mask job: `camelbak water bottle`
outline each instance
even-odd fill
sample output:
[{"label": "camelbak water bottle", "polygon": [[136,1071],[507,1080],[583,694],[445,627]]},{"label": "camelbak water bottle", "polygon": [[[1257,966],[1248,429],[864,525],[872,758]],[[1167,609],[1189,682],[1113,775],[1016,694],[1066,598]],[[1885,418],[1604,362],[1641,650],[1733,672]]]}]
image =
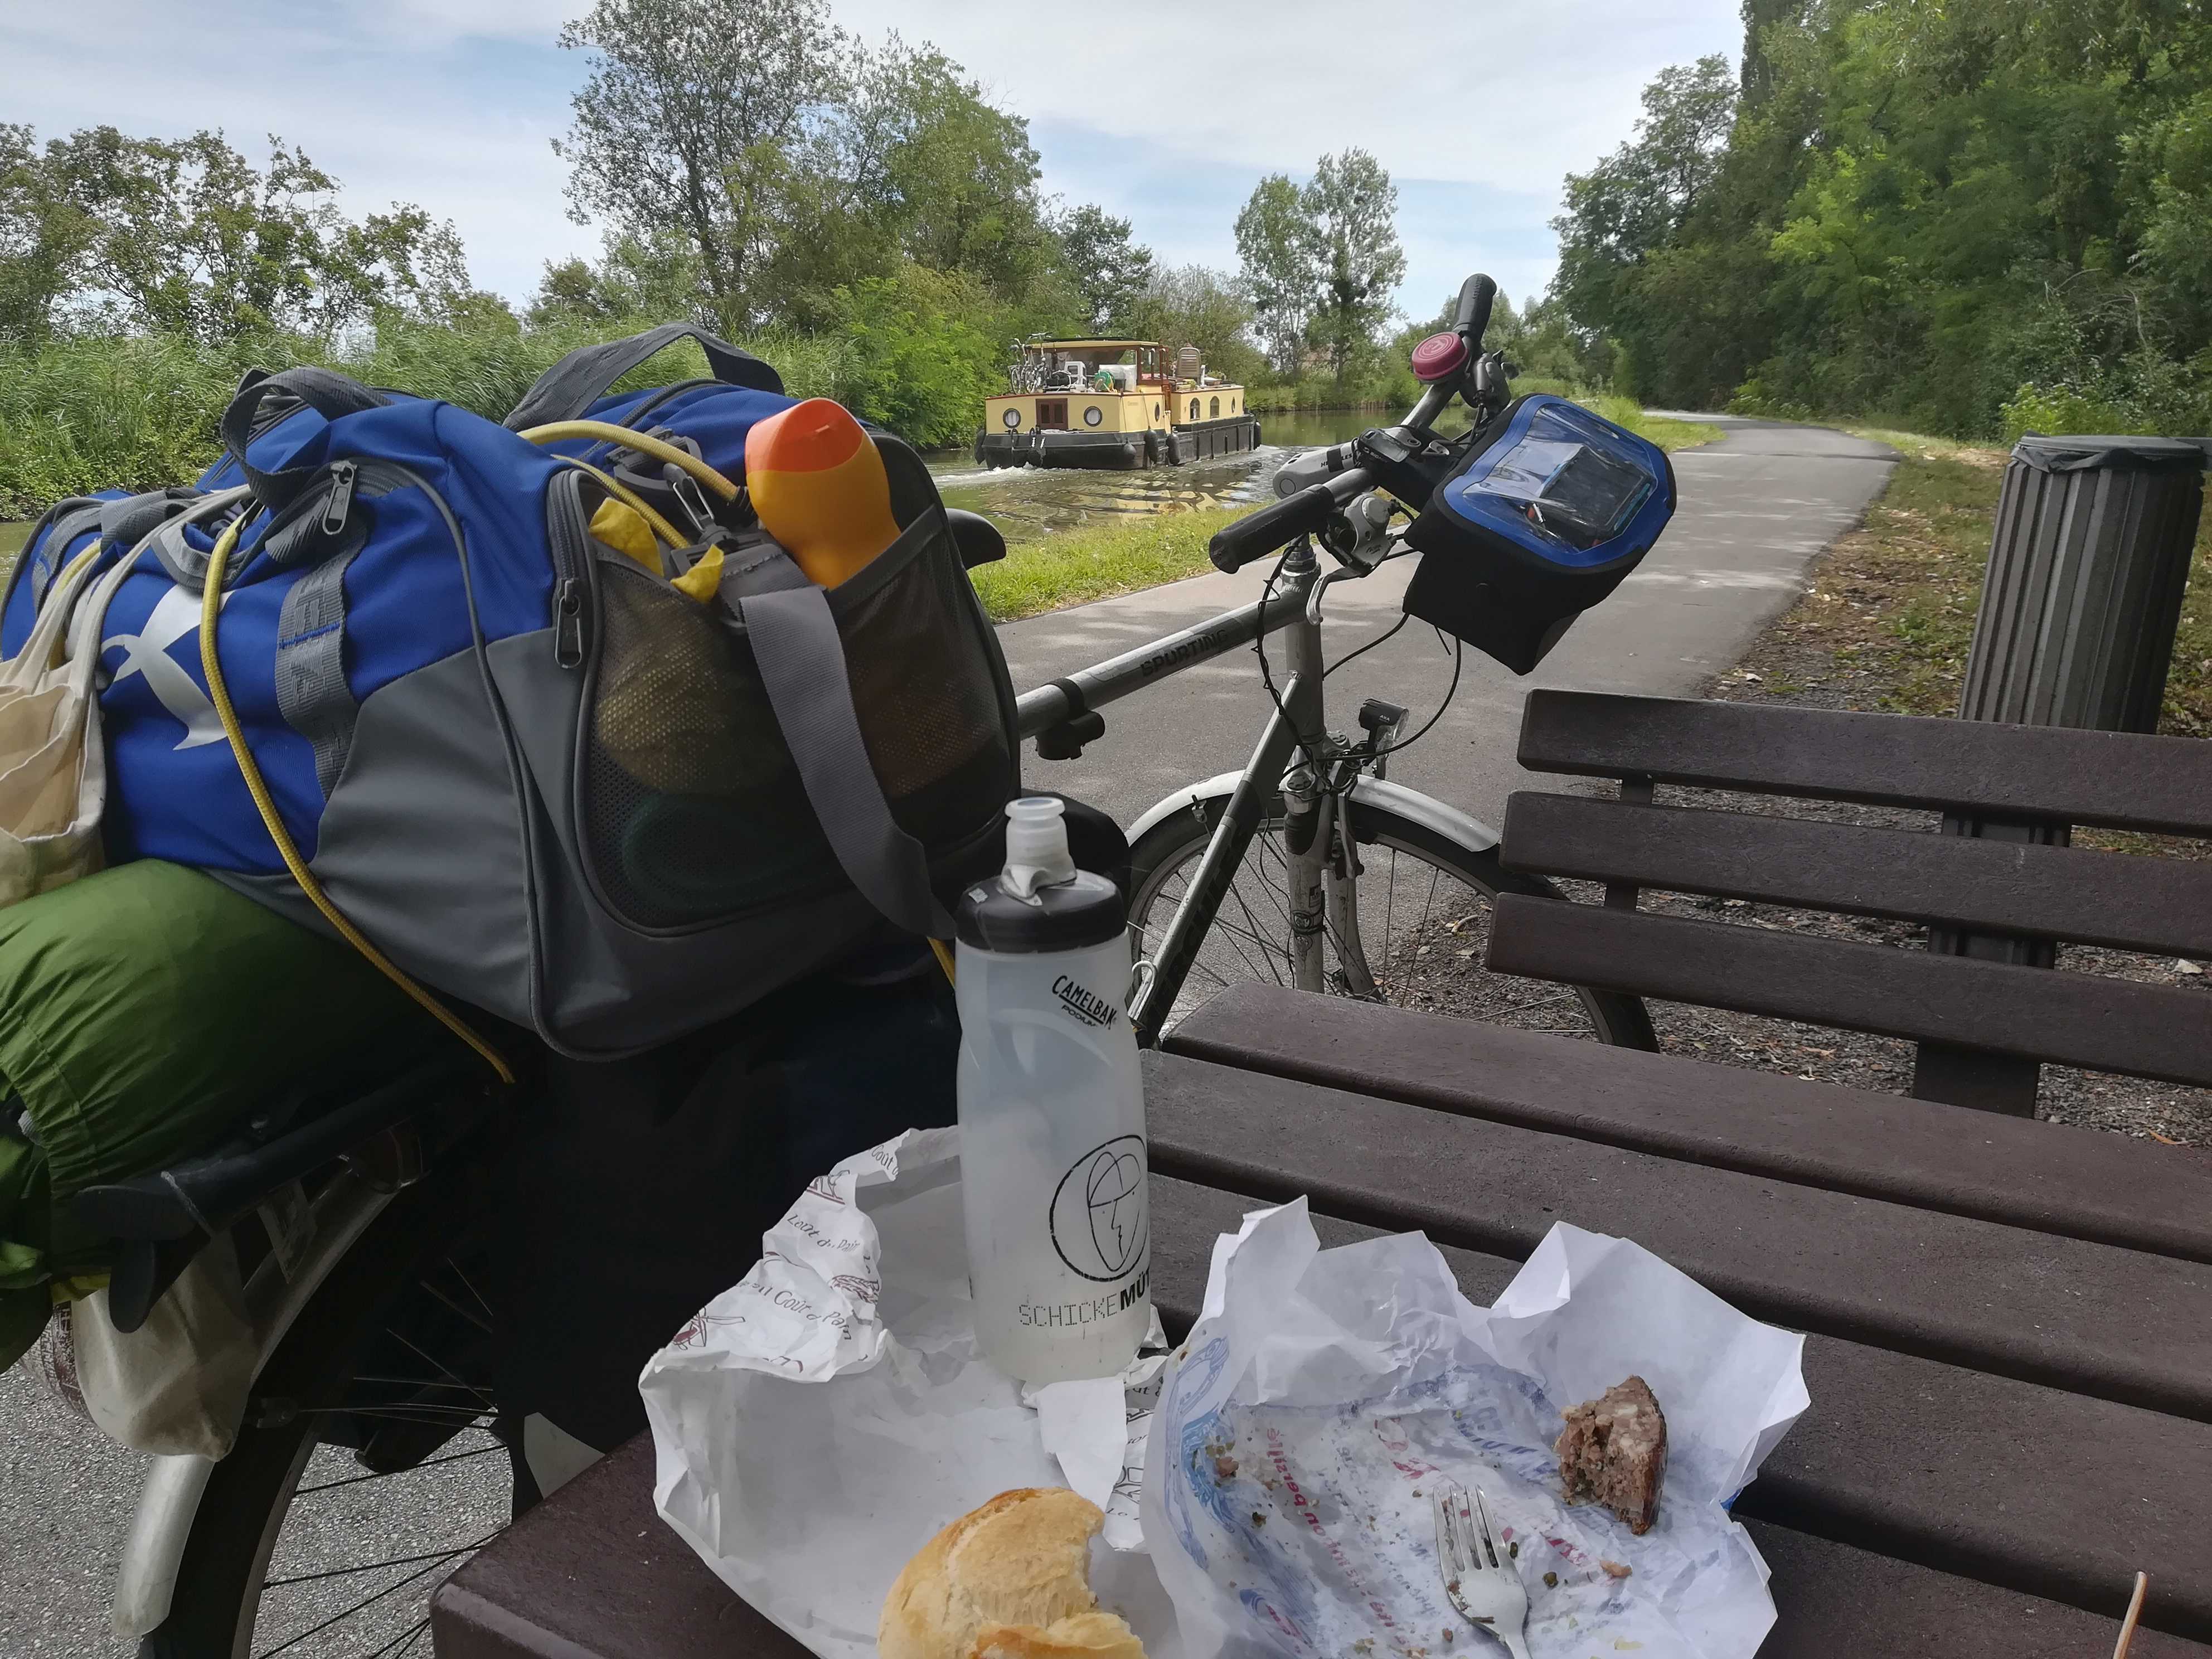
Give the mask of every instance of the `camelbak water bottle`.
[{"label": "camelbak water bottle", "polygon": [[1124,1007],[1132,963],[1121,898],[1110,880],[1073,866],[1058,800],[1024,798],[1009,804],[1005,871],[965,893],[957,914],[957,993],[963,1037],[957,1076],[963,1188],[977,1335],[984,1354],[1004,1371],[1030,1384],[1115,1375],[1133,1358],[1149,1324],[1148,1158],[1137,1049]]}]

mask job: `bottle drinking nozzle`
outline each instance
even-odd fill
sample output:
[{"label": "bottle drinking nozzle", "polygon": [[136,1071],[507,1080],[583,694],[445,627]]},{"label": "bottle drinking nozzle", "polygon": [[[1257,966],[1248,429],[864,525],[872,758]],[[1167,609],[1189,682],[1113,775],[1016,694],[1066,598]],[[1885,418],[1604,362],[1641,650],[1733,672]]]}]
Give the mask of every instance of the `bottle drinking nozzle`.
[{"label": "bottle drinking nozzle", "polygon": [[1015,799],[1005,808],[1007,821],[1006,864],[1000,880],[1004,890],[1018,897],[1031,900],[1039,888],[1072,881],[1077,872],[1067,845],[1063,803],[1054,798],[1032,797]]}]

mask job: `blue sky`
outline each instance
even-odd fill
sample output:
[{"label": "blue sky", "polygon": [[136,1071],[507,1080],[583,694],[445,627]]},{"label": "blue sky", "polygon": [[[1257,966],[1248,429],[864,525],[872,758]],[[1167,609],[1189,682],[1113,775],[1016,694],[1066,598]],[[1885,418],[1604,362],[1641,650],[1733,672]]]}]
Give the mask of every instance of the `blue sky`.
[{"label": "blue sky", "polygon": [[[1121,214],[1167,263],[1234,267],[1233,216],[1264,172],[1306,175],[1320,154],[1357,143],[1376,152],[1396,178],[1408,274],[1399,301],[1408,315],[1427,317],[1470,270],[1488,270],[1517,301],[1542,288],[1555,262],[1550,220],[1564,173],[1584,167],[1628,135],[1641,87],[1658,68],[1714,51],[1735,55],[1741,33],[1736,0],[1565,0],[1512,7],[1477,0],[1372,15],[1346,0],[1121,0],[1011,5],[1001,0],[831,0],[840,22],[871,39],[896,27],[910,40],[932,40],[982,80],[998,103],[1029,118],[1049,191]],[[596,247],[596,232],[567,222],[550,137],[562,131],[585,64],[552,43],[562,20],[585,9],[580,0],[13,0],[0,8],[0,117],[55,136],[99,121],[160,137],[216,125],[252,155],[269,132],[300,145],[344,184],[343,206],[360,214],[398,198],[418,202],[461,229],[477,283],[518,300],[528,297],[544,260]]]}]

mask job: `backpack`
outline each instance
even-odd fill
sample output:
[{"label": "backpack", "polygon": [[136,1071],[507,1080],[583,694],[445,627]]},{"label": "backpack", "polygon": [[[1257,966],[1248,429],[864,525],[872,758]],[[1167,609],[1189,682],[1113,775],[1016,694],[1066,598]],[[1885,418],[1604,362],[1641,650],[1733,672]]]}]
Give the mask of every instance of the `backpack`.
[{"label": "backpack", "polygon": [[[67,504],[41,524],[0,607],[0,654],[20,648],[42,594],[39,574],[112,520],[100,556],[133,561],[102,624],[111,860],[155,856],[197,866],[300,921],[358,932],[404,973],[535,1031],[559,1051],[585,1058],[635,1052],[722,1017],[840,957],[883,921],[937,938],[950,933],[933,889],[957,884],[993,842],[1018,775],[1012,685],[926,466],[894,437],[872,434],[891,477],[898,539],[855,578],[824,591],[746,521],[745,499],[700,489],[700,479],[740,481],[745,433],[791,403],[770,367],[715,339],[673,325],[574,353],[545,374],[504,427],[447,404],[372,389],[315,368],[248,375],[221,423],[227,455],[191,491]],[[589,529],[600,506],[625,494],[696,539],[659,549],[657,570],[599,542]],[[610,398],[606,388],[664,345],[688,333],[705,347],[716,379]],[[198,640],[207,576],[224,541],[216,653],[245,752],[228,743]],[[599,429],[548,445],[521,432],[581,418]],[[334,916],[295,878],[273,835],[282,829]],[[703,561],[720,565],[719,592],[696,580],[676,586]]]}]

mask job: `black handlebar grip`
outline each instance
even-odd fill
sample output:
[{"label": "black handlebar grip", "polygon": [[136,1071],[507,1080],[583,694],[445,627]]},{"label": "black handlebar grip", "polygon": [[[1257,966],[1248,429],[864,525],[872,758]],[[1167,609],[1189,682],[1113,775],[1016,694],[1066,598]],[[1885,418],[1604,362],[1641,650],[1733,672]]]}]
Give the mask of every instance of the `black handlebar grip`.
[{"label": "black handlebar grip", "polygon": [[1467,279],[1460,292],[1455,314],[1455,330],[1467,338],[1470,346],[1478,348],[1486,328],[1498,290],[1496,283],[1488,275],[1477,274]]},{"label": "black handlebar grip", "polygon": [[1304,534],[1322,531],[1338,508],[1337,495],[1328,482],[1316,483],[1229,525],[1211,538],[1208,554],[1212,563],[1223,572],[1231,572]]}]

